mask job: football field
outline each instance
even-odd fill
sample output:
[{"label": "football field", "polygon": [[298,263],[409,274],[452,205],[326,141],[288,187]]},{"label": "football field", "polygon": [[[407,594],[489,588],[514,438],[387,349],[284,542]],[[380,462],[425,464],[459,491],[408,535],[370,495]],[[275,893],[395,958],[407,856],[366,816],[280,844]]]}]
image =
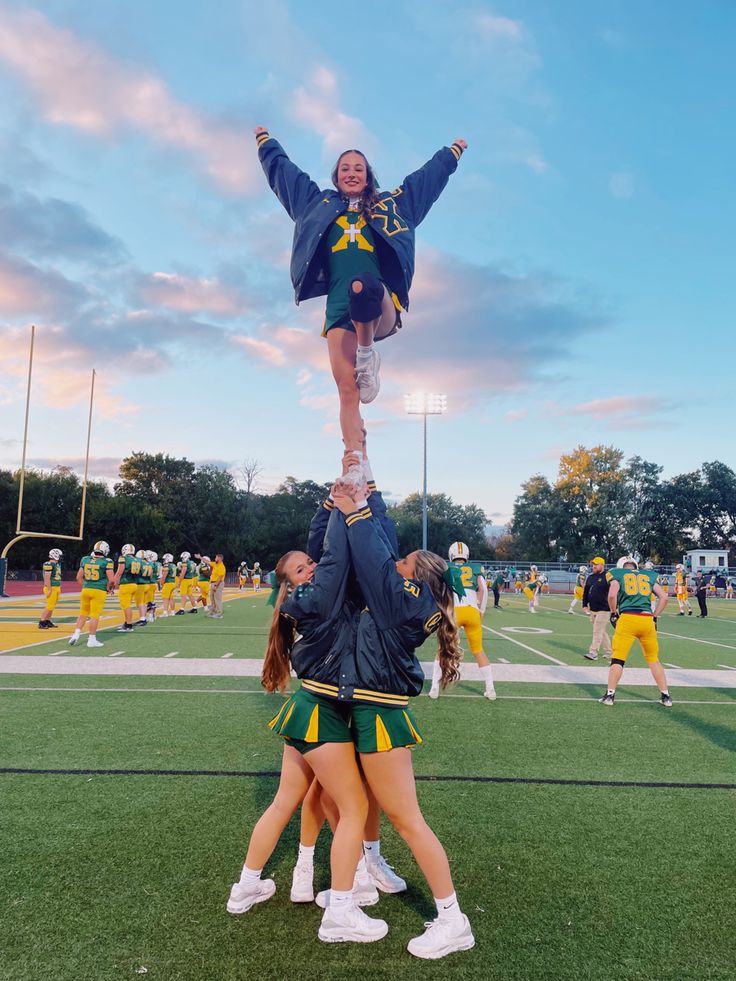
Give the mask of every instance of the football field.
[{"label": "football field", "polygon": [[[230,885],[238,877],[250,829],[275,793],[281,743],[265,726],[283,701],[260,690],[258,675],[271,612],[262,593],[230,591],[223,621],[187,614],[119,635],[117,603],[110,601],[99,635],[105,648],[68,647],[77,601],[62,599],[57,631],[41,632],[35,626],[42,603],[31,599],[3,601],[0,611],[0,820],[4,860],[0,865],[0,976],[5,981],[109,981],[140,976],[169,981],[328,978],[602,979],[736,978],[733,845],[736,796],[736,602],[711,601],[709,620],[677,616],[674,599],[658,627],[675,707],[662,708],[640,652],[632,652],[614,708],[596,702],[605,687],[606,663],[584,660],[591,632],[586,616],[566,614],[570,597],[543,597],[537,615],[527,613],[525,598],[507,594],[484,618],[486,649],[496,670],[498,701],[488,702],[468,654],[464,679],[436,702],[422,696],[411,705],[426,741],[414,753],[420,800],[427,819],[447,848],[461,904],[474,928],[476,947],[436,962],[417,961],[404,946],[435,913],[431,894],[401,839],[385,824],[382,851],[410,886],[405,894],[383,897],[370,913],[388,920],[388,938],[371,945],[322,944],[316,936],[321,910],[289,902],[289,888],[298,839],[298,818],[291,822],[264,874],[276,879],[276,897],[239,918],[224,911]],[[316,886],[327,887],[329,834],[324,831],[316,848]],[[431,672],[432,640],[421,653]]]}]

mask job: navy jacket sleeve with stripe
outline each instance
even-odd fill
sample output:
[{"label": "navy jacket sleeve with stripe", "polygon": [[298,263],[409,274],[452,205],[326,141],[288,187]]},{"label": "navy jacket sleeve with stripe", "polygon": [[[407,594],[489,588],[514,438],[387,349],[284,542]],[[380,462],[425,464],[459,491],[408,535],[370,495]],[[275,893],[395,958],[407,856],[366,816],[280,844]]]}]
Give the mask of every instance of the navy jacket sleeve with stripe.
[{"label": "navy jacket sleeve with stripe", "polygon": [[349,564],[349,552],[344,515],[335,508],[329,515],[324,542],[324,550],[311,581],[296,588],[292,594],[283,604],[280,612],[296,622],[300,628],[309,620],[323,622],[338,614],[343,605]]}]

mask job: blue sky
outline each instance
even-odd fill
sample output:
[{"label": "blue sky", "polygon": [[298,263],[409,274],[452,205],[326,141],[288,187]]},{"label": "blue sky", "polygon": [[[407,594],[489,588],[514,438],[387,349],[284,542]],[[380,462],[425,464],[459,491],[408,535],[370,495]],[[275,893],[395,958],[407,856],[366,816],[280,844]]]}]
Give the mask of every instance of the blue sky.
[{"label": "blue sky", "polygon": [[100,372],[93,440],[93,474],[114,477],[120,457],[135,449],[166,452],[236,468],[245,457],[261,462],[260,489],[272,489],[286,474],[324,481],[335,473],[340,452],[336,400],[320,333],[323,300],[295,306],[287,269],[292,225],[268,189],[255,154],[252,126],[266,124],[301,167],[325,187],[338,151],[353,144],[364,148],[385,187],[393,187],[443,145],[464,136],[470,148],[418,234],[417,273],[403,333],[383,344],[382,395],[365,413],[377,478],[398,499],[420,487],[421,423],[404,415],[402,394],[418,388],[447,392],[449,411],[429,424],[429,488],[481,506],[495,523],[507,519],[522,481],[537,471],[554,478],[561,451],[603,442],[660,463],[668,476],[717,458],[734,466],[732,375],[736,351],[733,292],[736,83],[732,63],[736,8],[732,3],[636,2],[374,3],[358,18],[341,3],[221,2],[214,8],[191,2],[0,2],[0,466],[17,466],[20,450],[28,325],[36,322],[38,342],[29,456],[39,466],[75,461],[83,452],[89,370]]}]

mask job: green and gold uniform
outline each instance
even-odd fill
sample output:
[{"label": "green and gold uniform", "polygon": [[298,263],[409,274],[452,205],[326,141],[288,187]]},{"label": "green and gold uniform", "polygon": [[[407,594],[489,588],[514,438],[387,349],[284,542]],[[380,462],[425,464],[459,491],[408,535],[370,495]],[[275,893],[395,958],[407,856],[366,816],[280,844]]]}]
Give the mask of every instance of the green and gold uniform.
[{"label": "green and gold uniform", "polygon": [[381,271],[376,252],[374,236],[361,211],[349,210],[344,214],[338,217],[328,232],[326,243],[327,265],[329,275],[328,292],[326,308],[325,333],[334,325],[353,329],[349,313],[349,285],[353,279],[363,273],[369,273],[381,280]]},{"label": "green and gold uniform", "polygon": [[162,586],[162,597],[167,600],[171,597],[175,587],[177,578],[177,568],[176,563],[172,562],[164,565],[163,568],[165,576]]},{"label": "green and gold uniform", "polygon": [[655,663],[658,659],[658,640],[651,609],[652,591],[657,582],[657,573],[653,570],[627,568],[610,570],[606,575],[606,580],[610,583],[615,580],[620,585],[617,599],[620,616],[615,629],[612,645],[612,658],[625,661],[635,639],[639,639],[646,661]]},{"label": "green and gold uniform", "polygon": [[211,566],[207,564],[201,563],[198,568],[199,585],[201,596],[206,605],[208,601],[210,588]]},{"label": "green and gold uniform", "polygon": [[126,610],[135,604],[135,599],[140,571],[141,571],[141,561],[132,555],[121,556],[118,561],[118,570],[123,569],[119,582],[119,604],[122,610]]},{"label": "green and gold uniform", "polygon": [[50,585],[48,588],[44,585],[43,592],[46,599],[46,609],[52,614],[59,599],[61,588],[61,564],[52,560],[47,560],[43,566],[43,574],[50,574]]},{"label": "green and gold uniform", "polygon": [[108,578],[107,573],[113,571],[113,562],[108,558],[101,556],[87,555],[80,561],[80,567],[83,571],[83,586],[80,598],[80,615],[94,619],[98,618],[104,608],[108,587]]},{"label": "green and gold uniform", "polygon": [[135,602],[137,606],[141,606],[147,602],[147,592],[150,585],[153,569],[151,562],[144,558],[140,560],[140,569],[138,577],[138,583],[135,596]]}]

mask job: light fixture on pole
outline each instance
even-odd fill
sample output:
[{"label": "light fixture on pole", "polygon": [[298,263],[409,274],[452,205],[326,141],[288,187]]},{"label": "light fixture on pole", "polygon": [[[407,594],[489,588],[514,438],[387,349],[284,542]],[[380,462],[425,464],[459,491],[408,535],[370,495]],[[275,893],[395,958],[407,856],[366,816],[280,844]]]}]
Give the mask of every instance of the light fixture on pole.
[{"label": "light fixture on pole", "polygon": [[427,550],[427,415],[442,415],[447,409],[447,396],[443,394],[419,392],[404,395],[405,409],[408,414],[423,416],[423,481],[422,504],[422,548]]}]

